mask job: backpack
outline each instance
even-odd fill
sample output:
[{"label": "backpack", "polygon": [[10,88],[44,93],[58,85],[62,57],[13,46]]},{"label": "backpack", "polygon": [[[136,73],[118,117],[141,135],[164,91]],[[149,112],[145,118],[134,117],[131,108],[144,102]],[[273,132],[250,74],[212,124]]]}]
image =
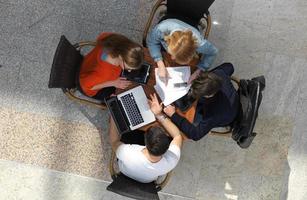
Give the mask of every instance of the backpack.
[{"label": "backpack", "polygon": [[241,148],[248,148],[257,134],[253,131],[258,114],[258,110],[262,100],[262,92],[265,87],[265,80],[264,76],[260,76],[254,78],[250,80],[240,79],[240,85],[238,90],[240,105],[238,114],[236,118],[233,123],[232,130],[232,137],[237,143]]}]

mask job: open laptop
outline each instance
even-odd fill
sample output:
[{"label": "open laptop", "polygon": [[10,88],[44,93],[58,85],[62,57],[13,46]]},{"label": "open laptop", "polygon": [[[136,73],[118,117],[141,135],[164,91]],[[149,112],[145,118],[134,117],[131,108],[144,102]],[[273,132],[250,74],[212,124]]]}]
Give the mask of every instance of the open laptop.
[{"label": "open laptop", "polygon": [[155,121],[155,117],[150,108],[148,104],[148,100],[145,94],[144,90],[142,86],[138,86],[134,88],[115,96],[108,98],[105,102],[114,121],[117,127],[119,133],[121,134],[137,129]]}]

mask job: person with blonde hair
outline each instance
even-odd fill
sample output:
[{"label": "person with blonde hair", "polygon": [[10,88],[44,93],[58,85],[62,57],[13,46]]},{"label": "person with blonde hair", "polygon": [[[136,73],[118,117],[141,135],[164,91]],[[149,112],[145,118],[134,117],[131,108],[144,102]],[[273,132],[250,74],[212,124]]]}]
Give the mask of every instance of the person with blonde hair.
[{"label": "person with blonde hair", "polygon": [[210,67],[214,60],[218,51],[216,47],[207,40],[203,38],[203,35],[194,27],[182,21],[175,19],[166,19],[161,22],[152,29],[147,38],[147,44],[151,56],[157,64],[159,76],[167,82],[168,74],[164,64],[161,52],[161,46],[170,54],[172,59],[177,63],[181,65],[186,65],[190,63],[194,58],[201,54],[200,62],[197,64],[198,70],[195,71],[190,78],[189,82],[191,83],[199,74],[201,71],[205,71]]},{"label": "person with blonde hair", "polygon": [[143,61],[143,49],[140,45],[136,43],[124,36],[116,33],[110,33],[104,32],[99,35],[97,40],[97,44],[94,49],[87,54],[84,58],[80,69],[80,73],[79,80],[82,91],[86,95],[92,97],[96,99],[103,100],[107,97],[114,93],[116,88],[124,89],[132,83],[124,78],[120,77],[122,70],[136,70],[140,68]]}]

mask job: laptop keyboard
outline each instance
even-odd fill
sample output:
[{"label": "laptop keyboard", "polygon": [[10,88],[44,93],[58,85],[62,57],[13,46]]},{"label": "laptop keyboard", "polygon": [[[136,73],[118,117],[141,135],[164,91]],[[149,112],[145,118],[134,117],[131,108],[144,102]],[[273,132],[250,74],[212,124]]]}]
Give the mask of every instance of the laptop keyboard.
[{"label": "laptop keyboard", "polygon": [[142,117],[141,113],[137,105],[133,95],[134,94],[130,93],[125,95],[121,97],[120,96],[123,105],[126,111],[127,111],[126,114],[127,114],[130,121],[133,127],[144,122],[143,118]]}]

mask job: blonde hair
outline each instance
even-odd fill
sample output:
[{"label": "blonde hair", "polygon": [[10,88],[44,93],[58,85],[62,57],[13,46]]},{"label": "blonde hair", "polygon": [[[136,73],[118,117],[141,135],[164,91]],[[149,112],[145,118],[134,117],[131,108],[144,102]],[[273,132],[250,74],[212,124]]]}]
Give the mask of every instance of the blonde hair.
[{"label": "blonde hair", "polygon": [[100,45],[105,49],[107,50],[109,54],[113,57],[116,57],[121,56],[126,64],[132,69],[138,69],[140,68],[142,63],[143,63],[144,54],[142,46],[122,35],[113,33],[100,41],[98,41],[98,45]]},{"label": "blonde hair", "polygon": [[164,39],[168,45],[168,49],[169,53],[173,56],[175,61],[180,64],[188,64],[196,55],[197,41],[195,37],[193,37],[193,35],[192,31],[188,30],[189,31],[176,31],[174,32],[170,35],[164,37]]}]

